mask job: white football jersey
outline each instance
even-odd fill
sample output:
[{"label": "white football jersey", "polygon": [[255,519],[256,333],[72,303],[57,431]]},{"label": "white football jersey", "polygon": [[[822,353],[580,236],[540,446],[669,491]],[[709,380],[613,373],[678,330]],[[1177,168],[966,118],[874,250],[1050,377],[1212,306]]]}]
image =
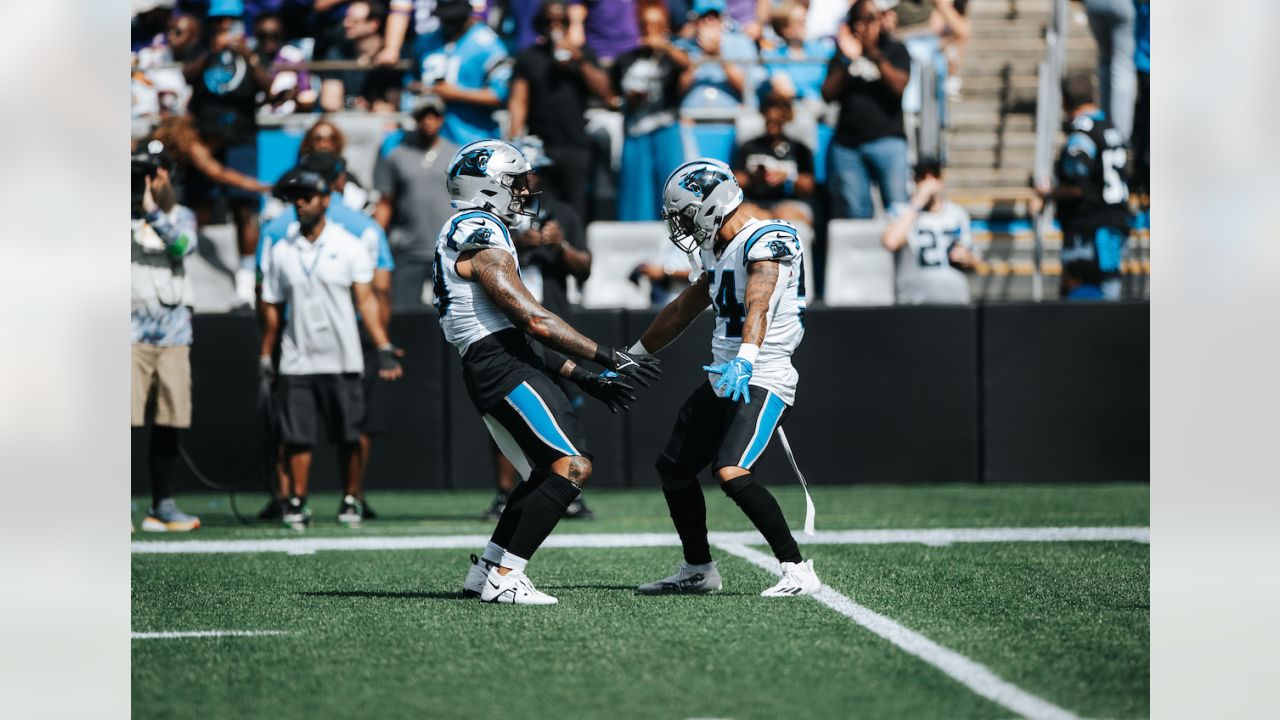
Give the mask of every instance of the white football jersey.
[{"label": "white football jersey", "polygon": [[[752,219],[717,256],[712,249],[701,249],[698,253],[702,271],[709,275],[709,290],[717,315],[712,341],[713,364],[721,364],[737,356],[742,340],[742,329],[746,314],[745,295],[748,280],[747,265],[753,261],[776,260],[780,269],[779,278],[770,302],[766,335],[753,369],[751,384],[773,392],[789,406],[794,403],[798,374],[791,363],[791,355],[800,343],[804,333],[805,292],[803,250],[795,227],[786,221]],[[720,376],[708,374],[713,386]]]},{"label": "white football jersey", "polygon": [[462,356],[472,343],[496,332],[514,327],[502,311],[477,282],[464,279],[457,274],[456,264],[459,254],[472,250],[496,248],[506,251],[516,261],[517,252],[507,227],[497,216],[481,210],[469,209],[454,214],[443,226],[437,238],[433,273],[435,304],[446,340],[455,346]]},{"label": "white football jersey", "polygon": [[970,299],[968,280],[963,272],[950,264],[949,255],[954,245],[962,245],[976,254],[972,238],[969,215],[962,207],[945,200],[942,206],[937,212],[923,212],[919,214],[908,235],[907,241],[894,255],[896,302],[900,304],[967,304]]}]

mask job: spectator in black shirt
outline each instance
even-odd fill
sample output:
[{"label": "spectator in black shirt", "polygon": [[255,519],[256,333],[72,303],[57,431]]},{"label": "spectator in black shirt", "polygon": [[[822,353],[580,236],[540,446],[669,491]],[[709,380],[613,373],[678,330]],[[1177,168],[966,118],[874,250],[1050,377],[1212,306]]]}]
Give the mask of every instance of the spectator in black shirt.
[{"label": "spectator in black shirt", "polygon": [[762,105],[766,134],[746,142],[736,151],[732,165],[736,179],[743,189],[746,202],[756,205],[762,211],[754,214],[758,217],[770,217],[813,225],[813,211],[809,203],[815,187],[813,154],[810,149],[801,142],[784,135],[783,128],[793,117],[791,102],[772,95]]},{"label": "spectator in black shirt", "polygon": [[874,213],[870,191],[873,178],[879,188],[882,202],[886,208],[897,202],[907,202],[907,144],[903,122],[902,97],[910,76],[910,57],[905,47],[882,30],[880,13],[874,0],[855,0],[844,23],[837,32],[837,52],[829,64],[822,90],[824,100],[841,104],[828,162],[833,216],[837,218],[871,218]]},{"label": "spectator in black shirt", "polygon": [[[200,136],[218,162],[248,177],[256,177],[258,172],[256,115],[259,93],[269,93],[271,78],[245,43],[243,24],[238,16],[218,15],[209,17],[205,25],[206,35],[202,53],[184,66],[184,75],[193,92],[189,108]],[[187,187],[202,225],[209,222],[213,198],[220,192],[225,195],[234,217],[241,261],[235,276],[235,287],[238,305],[253,305],[256,274],[255,254],[258,240],[259,196],[239,188],[216,184],[212,179],[191,176]],[[231,4],[211,12],[232,11]]]},{"label": "spectator in black shirt", "polygon": [[511,137],[527,133],[542,138],[547,155],[553,163],[546,176],[547,185],[573,207],[579,216],[585,216],[591,156],[591,142],[585,130],[584,114],[590,93],[607,100],[611,95],[608,75],[596,65],[594,53],[588,48],[575,46],[567,42],[568,16],[563,0],[546,0],[539,8],[534,24],[537,37],[535,44],[516,56],[508,103]]},{"label": "spectator in black shirt", "polygon": [[387,7],[379,0],[356,0],[351,2],[343,19],[343,41],[330,47],[325,60],[353,60],[372,68],[367,70],[350,70],[325,73],[321,88],[320,105],[325,111],[350,110],[364,110],[378,112],[398,111],[404,76],[402,72],[385,67],[372,69],[376,58],[383,48],[383,29],[387,15]]}]

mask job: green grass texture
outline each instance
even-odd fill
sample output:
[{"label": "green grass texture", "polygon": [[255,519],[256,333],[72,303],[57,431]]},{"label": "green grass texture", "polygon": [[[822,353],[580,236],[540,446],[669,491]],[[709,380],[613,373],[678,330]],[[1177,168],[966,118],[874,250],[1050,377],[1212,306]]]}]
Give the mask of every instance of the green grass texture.
[{"label": "green grass texture", "polygon": [[[705,596],[648,597],[634,594],[635,585],[665,576],[679,559],[678,547],[652,548],[544,548],[528,569],[537,586],[561,599],[554,607],[493,606],[459,598],[468,550],[332,551],[293,556],[280,553],[132,556],[133,631],[278,630],[281,636],[132,641],[133,717],[290,718],[1008,718],[1014,714],[810,598],[759,598],[775,578],[744,560],[714,550],[726,584],[722,592]],[[1127,542],[960,543],[939,548],[915,544],[802,546],[827,586],[981,664],[1021,688],[1083,717],[1144,718],[1149,712],[1149,547]],[[819,530],[883,528],[1148,525],[1148,485],[849,487],[816,487]],[[318,524],[302,536],[488,533],[493,524],[477,520],[490,498],[485,492],[371,493],[383,518],[351,531],[335,524],[337,498],[312,498]],[[562,522],[555,532],[672,532],[660,490],[587,491],[599,520]],[[294,530],[239,525],[223,496],[185,496],[179,504],[201,515],[207,527],[184,535],[134,533],[134,541],[300,537]],[[732,503],[707,487],[710,526],[714,531],[751,529]],[[802,519],[803,499],[797,488],[774,488],[795,527]],[[261,496],[241,496],[241,512],[256,514]],[[135,498],[135,523],[147,501]]]}]

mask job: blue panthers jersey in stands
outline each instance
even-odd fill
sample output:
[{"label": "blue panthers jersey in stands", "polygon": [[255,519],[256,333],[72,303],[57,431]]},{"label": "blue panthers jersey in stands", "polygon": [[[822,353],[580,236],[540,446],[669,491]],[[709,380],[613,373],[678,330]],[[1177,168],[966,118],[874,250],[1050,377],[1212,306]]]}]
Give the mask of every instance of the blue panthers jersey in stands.
[{"label": "blue panthers jersey in stands", "polygon": [[[330,203],[325,216],[327,221],[337,224],[357,238],[369,254],[376,270],[394,271],[395,267],[385,232],[377,222],[367,215],[344,204],[341,195],[335,192],[330,196]],[[260,276],[264,276],[270,255],[268,249],[287,235],[289,226],[297,221],[296,210],[289,204],[282,213],[262,227],[256,252],[256,265]]]},{"label": "blue panthers jersey in stands", "polygon": [[[422,83],[428,87],[440,80],[467,90],[492,90],[504,106],[507,101],[511,70],[508,54],[499,37],[483,23],[474,23],[456,42],[447,42],[441,30],[416,38],[414,50]],[[499,136],[499,126],[493,116],[495,108],[460,102],[448,102],[446,108],[441,133],[444,138],[460,146],[473,142]]]},{"label": "blue panthers jersey in stands", "polygon": [[[745,295],[748,281],[747,266],[760,261],[776,261],[779,266],[779,275],[767,314],[767,331],[753,370],[750,384],[762,387],[772,392],[789,405],[794,403],[798,374],[789,360],[804,336],[803,317],[806,305],[803,250],[795,227],[786,221],[753,219],[744,226],[718,255],[711,249],[700,249],[699,256],[702,271],[708,275],[709,290],[717,316],[712,338],[713,364],[720,364],[736,357],[742,342],[742,331],[746,314]],[[713,383],[719,376],[709,376]]]},{"label": "blue panthers jersey in stands", "polygon": [[507,227],[498,217],[482,210],[468,209],[456,213],[444,224],[437,238],[434,265],[434,301],[445,337],[463,356],[472,343],[499,331],[514,327],[500,308],[478,283],[463,278],[458,274],[456,266],[459,255],[468,251],[495,248],[508,252],[518,269],[517,252]]}]

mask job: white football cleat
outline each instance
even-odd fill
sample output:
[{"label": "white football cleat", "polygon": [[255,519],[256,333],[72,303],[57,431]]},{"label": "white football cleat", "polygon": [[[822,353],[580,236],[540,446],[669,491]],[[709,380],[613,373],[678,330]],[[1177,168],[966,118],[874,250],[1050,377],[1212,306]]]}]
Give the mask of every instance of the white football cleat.
[{"label": "white football cleat", "polygon": [[760,596],[767,597],[782,597],[810,595],[821,589],[822,585],[813,568],[813,563],[811,559],[799,563],[781,562],[782,578],[777,584],[763,591]]},{"label": "white football cleat", "polygon": [[485,603],[503,603],[519,605],[551,605],[559,603],[557,598],[537,590],[527,576],[522,571],[512,570],[505,575],[500,575],[498,566],[494,566],[486,576],[480,598]]},{"label": "white football cleat", "polygon": [[479,597],[483,589],[487,575],[491,566],[489,562],[482,560],[473,553],[470,557],[472,564],[465,579],[462,594],[464,598]]},{"label": "white football cleat", "polygon": [[639,586],[636,590],[642,594],[661,594],[704,593],[721,590],[722,580],[715,562],[704,565],[694,565],[681,561],[675,568],[674,574],[661,580]]}]

